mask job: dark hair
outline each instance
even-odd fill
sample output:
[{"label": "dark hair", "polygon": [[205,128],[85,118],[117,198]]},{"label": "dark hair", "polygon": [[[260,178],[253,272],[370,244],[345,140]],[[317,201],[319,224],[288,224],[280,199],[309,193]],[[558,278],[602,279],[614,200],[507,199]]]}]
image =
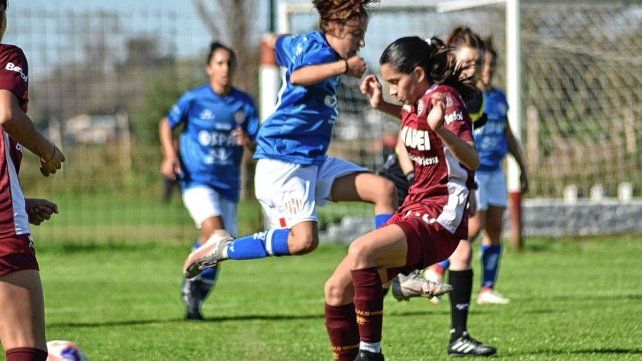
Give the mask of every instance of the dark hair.
[{"label": "dark hair", "polygon": [[363,18],[368,16],[367,9],[368,5],[372,3],[378,2],[378,0],[313,0],[313,4],[319,13],[320,15],[320,28],[324,31],[326,31],[330,22],[337,22],[343,24],[350,20],[355,19]]},{"label": "dark hair", "polygon": [[8,4],[8,0],[0,0],[0,11],[4,12],[5,11],[7,10]]},{"label": "dark hair", "polygon": [[468,27],[463,26],[459,26],[454,29],[451,32],[446,38],[446,45],[455,48],[462,46],[466,46],[474,48],[479,50],[483,52],[485,48],[484,42],[480,36]]},{"label": "dark hair", "polygon": [[486,52],[492,55],[493,59],[493,65],[495,65],[497,60],[497,53],[495,48],[494,47],[493,41],[491,35],[484,40],[484,43]]},{"label": "dark hair", "polygon": [[207,66],[210,62],[214,53],[219,49],[223,49],[229,52],[230,56],[230,66],[235,69],[237,62],[237,60],[235,52],[230,48],[218,42],[212,42],[210,45],[209,53],[207,57],[207,61],[206,64]]},{"label": "dark hair", "polygon": [[472,98],[476,90],[471,77],[461,79],[464,68],[457,64],[453,48],[445,46],[442,40],[434,37],[430,39],[430,43],[418,37],[403,37],[395,41],[386,48],[380,59],[380,65],[389,64],[399,71],[408,74],[412,72],[416,67],[420,67],[424,69],[431,83],[443,84],[451,86],[457,90],[466,101]]}]

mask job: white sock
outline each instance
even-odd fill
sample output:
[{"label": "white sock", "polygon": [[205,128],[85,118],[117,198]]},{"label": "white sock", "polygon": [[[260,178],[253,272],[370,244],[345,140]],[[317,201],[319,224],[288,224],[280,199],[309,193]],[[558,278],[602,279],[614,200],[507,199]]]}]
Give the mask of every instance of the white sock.
[{"label": "white sock", "polygon": [[361,341],[359,347],[362,351],[363,350],[375,353],[380,353],[381,351],[381,342],[372,343],[368,343]]}]

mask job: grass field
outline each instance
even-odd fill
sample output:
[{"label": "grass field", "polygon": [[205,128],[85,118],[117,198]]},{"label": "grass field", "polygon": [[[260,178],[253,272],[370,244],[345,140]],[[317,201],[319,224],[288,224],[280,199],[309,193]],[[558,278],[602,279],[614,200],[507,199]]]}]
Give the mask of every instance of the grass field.
[{"label": "grass field", "polygon": [[[331,360],[329,347],[323,323],[323,283],[346,250],[345,246],[326,245],[308,256],[225,263],[217,289],[204,308],[205,322],[187,322],[182,319],[183,308],[179,298],[180,268],[187,250],[186,246],[143,244],[139,245],[66,247],[41,242],[39,252],[46,297],[48,339],[69,339],[78,342],[94,360]],[[499,289],[513,301],[507,306],[473,306],[468,326],[473,335],[498,347],[500,359],[511,360],[642,360],[642,283],[642,241],[638,236],[569,241],[527,240],[527,250],[520,253],[508,252],[503,259]],[[436,306],[418,299],[400,304],[388,296],[385,304],[384,351],[388,360],[446,360],[445,349],[449,325],[448,301]]]}]

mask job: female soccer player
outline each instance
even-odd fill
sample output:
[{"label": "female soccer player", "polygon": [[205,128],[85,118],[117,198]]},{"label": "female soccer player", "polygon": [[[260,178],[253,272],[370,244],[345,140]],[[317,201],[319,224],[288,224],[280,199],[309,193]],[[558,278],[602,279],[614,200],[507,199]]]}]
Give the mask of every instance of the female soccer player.
[{"label": "female soccer player", "polygon": [[[374,74],[366,77],[362,84],[362,91],[369,95],[374,108],[402,119],[399,138],[414,166],[415,178],[404,203],[391,220],[383,227],[359,238],[351,244],[349,252],[325,285],[326,313],[326,325],[336,358],[340,360],[382,360],[381,339],[383,308],[383,295],[382,284],[399,273],[426,267],[450,256],[467,232],[467,217],[465,210],[469,189],[473,182],[471,170],[477,168],[479,161],[473,142],[472,126],[462,98],[471,96],[474,90],[471,81],[461,80],[461,68],[456,67],[454,56],[447,48],[434,46],[417,37],[408,37],[395,40],[383,53],[380,60],[382,76],[390,87],[390,92],[403,106],[393,105],[382,100],[381,85]],[[425,283],[422,292],[426,298],[450,291],[450,286]]]},{"label": "female soccer player", "polygon": [[271,223],[271,230],[236,239],[216,234],[202,247],[191,254],[185,262],[185,273],[189,277],[207,267],[226,259],[240,260],[277,256],[300,255],[313,251],[318,245],[317,217],[317,205],[322,205],[329,201],[366,201],[374,204],[376,227],[388,221],[397,207],[394,184],[384,178],[370,173],[364,168],[340,159],[328,157],[326,153],[330,142],[332,127],[337,117],[337,89],[340,75],[347,74],[358,78],[363,75],[366,66],[364,60],[355,54],[363,45],[368,21],[367,6],[373,0],[349,0],[343,1],[315,0],[314,4],[321,17],[320,30],[300,35],[277,37],[274,42],[278,63],[286,69],[284,87],[276,112],[262,124],[258,134],[255,156],[258,160],[255,179],[256,194]]},{"label": "female soccer player", "polygon": [[[424,274],[428,280],[438,283],[443,283],[443,272],[441,268],[450,262],[449,283],[453,288],[449,295],[451,308],[451,323],[450,340],[447,347],[447,351],[449,355],[490,356],[496,353],[496,348],[486,345],[473,338],[468,332],[467,327],[468,314],[473,282],[472,259],[472,243],[478,230],[472,223],[473,216],[469,220],[468,237],[463,239],[449,259],[430,268]],[[462,75],[477,81],[481,72],[481,67],[484,51],[484,45],[480,36],[467,27],[457,27],[447,37],[446,44],[454,50],[457,62],[464,68]],[[393,280],[392,289],[394,297],[400,300],[421,295],[414,290],[414,285],[420,277],[417,273],[413,273],[406,277],[400,275],[398,279]],[[475,128],[486,121],[486,116],[483,111],[485,103],[482,92],[477,91],[471,99],[465,102]],[[476,203],[475,192],[471,192],[469,214],[475,214]],[[432,297],[431,302],[439,302],[439,297]]]},{"label": "female soccer player", "polygon": [[491,85],[496,63],[497,54],[490,38],[486,42],[486,50],[482,72],[477,84],[479,89],[483,91],[485,102],[484,112],[487,116],[487,122],[482,127],[475,127],[474,137],[479,149],[481,164],[476,174],[476,181],[479,186],[478,195],[479,213],[470,220],[471,239],[476,238],[480,231],[484,229],[482,248],[482,267],[483,271],[481,290],[477,298],[477,303],[505,304],[510,301],[495,290],[501,252],[501,237],[503,222],[503,216],[507,203],[507,190],[505,177],[501,165],[507,152],[513,156],[520,169],[521,192],[525,193],[528,188],[528,182],[525,164],[519,145],[511,130],[507,117],[508,105],[505,94],[498,88]]},{"label": "female soccer player", "polygon": [[[42,287],[28,222],[38,225],[59,211],[54,203],[40,199],[24,199],[18,178],[23,149],[26,148],[40,158],[41,172],[45,176],[56,173],[64,160],[62,152],[39,133],[26,113],[28,101],[28,65],[24,54],[20,48],[12,45],[0,44],[0,340],[4,349],[7,361],[44,361],[48,358],[45,336],[44,304]],[[0,0],[0,41],[7,28],[7,0]]]},{"label": "female soccer player", "polygon": [[[210,238],[215,231],[224,229],[233,234],[237,234],[237,205],[239,200],[240,178],[240,167],[244,146],[250,143],[256,135],[259,123],[257,110],[251,96],[233,87],[233,79],[236,63],[236,58],[233,50],[221,44],[214,42],[210,47],[206,65],[206,71],[210,79],[209,83],[200,86],[185,93],[167,116],[160,121],[160,139],[165,153],[161,168],[162,175],[170,180],[180,177],[183,193],[182,197],[185,205],[200,232],[196,247]],[[186,319],[202,319],[200,307],[215,283],[217,276],[217,269],[208,269],[202,273],[198,279],[184,280],[182,288],[183,299],[187,307]],[[180,138],[179,150],[177,151],[171,130],[181,124],[185,125]]]}]

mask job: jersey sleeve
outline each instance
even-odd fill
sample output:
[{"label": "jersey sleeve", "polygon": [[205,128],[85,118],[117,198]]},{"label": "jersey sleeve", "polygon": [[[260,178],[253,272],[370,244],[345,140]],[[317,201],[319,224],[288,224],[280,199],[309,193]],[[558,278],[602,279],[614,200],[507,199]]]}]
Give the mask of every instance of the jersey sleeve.
[{"label": "jersey sleeve", "polygon": [[315,42],[302,40],[300,44],[297,45],[292,71],[308,66],[324,64],[334,62],[338,60],[337,56],[331,48]]},{"label": "jersey sleeve", "polygon": [[186,121],[189,109],[191,103],[192,97],[188,92],[181,97],[177,103],[173,105],[170,111],[167,115],[167,117],[170,127],[173,128],[182,123]]},{"label": "jersey sleeve", "polygon": [[0,54],[0,89],[10,90],[17,98],[24,102],[27,100],[28,88],[28,66],[26,58],[21,49],[17,47],[12,47],[8,48],[3,48]]},{"label": "jersey sleeve", "polygon": [[463,140],[467,142],[473,142],[472,121],[468,112],[461,98],[458,94],[446,93],[448,94],[444,94],[446,98],[446,106],[444,118],[444,127]]},{"label": "jersey sleeve", "polygon": [[289,62],[289,56],[288,56],[292,41],[292,35],[284,35],[278,37],[275,43],[275,51],[278,65],[287,67]]},{"label": "jersey sleeve", "polygon": [[246,121],[243,127],[246,132],[251,139],[254,140],[258,132],[259,126],[260,124],[258,110],[254,102],[250,100],[246,105],[245,108],[246,117]]}]

